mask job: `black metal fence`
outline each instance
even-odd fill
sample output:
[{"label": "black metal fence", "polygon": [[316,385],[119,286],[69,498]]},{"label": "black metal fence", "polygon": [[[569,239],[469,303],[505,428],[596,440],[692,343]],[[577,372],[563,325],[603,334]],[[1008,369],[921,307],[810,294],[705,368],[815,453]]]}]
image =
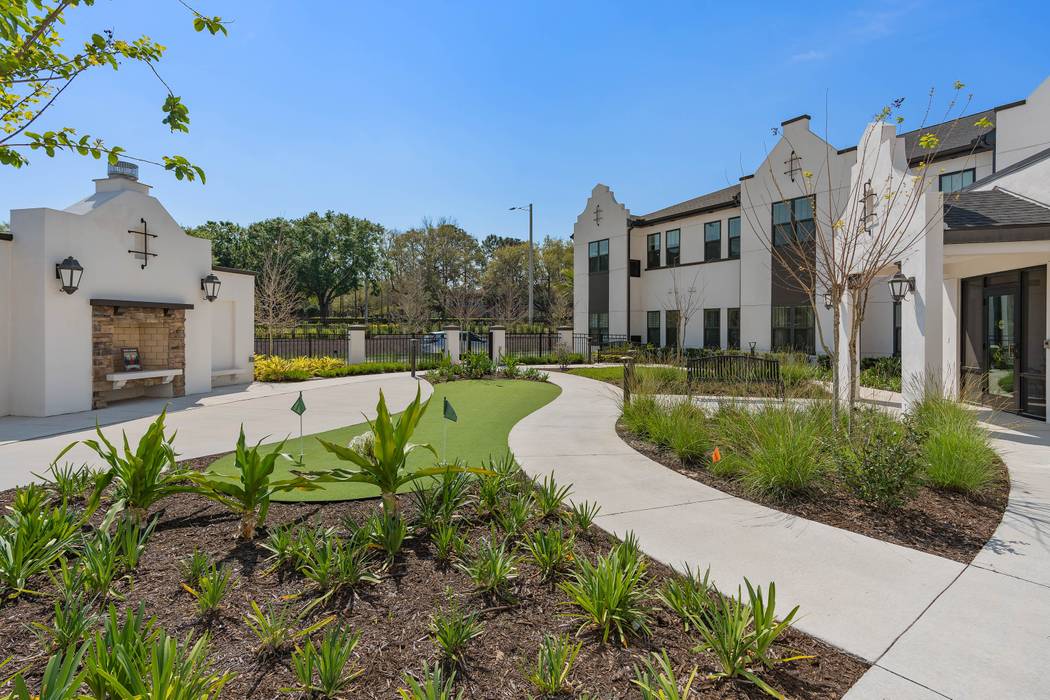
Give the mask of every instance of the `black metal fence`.
[{"label": "black metal fence", "polygon": [[507,333],[505,337],[505,349],[504,354],[509,357],[535,356],[544,357],[551,356],[558,348],[560,341],[560,336],[556,333],[518,334]]},{"label": "black metal fence", "polygon": [[254,341],[254,351],[256,355],[274,355],[288,359],[298,357],[321,357],[326,356],[346,359],[349,345],[349,337],[347,331],[340,329],[311,328],[307,329],[293,328],[271,337],[263,330],[257,330]]},{"label": "black metal fence", "polygon": [[406,334],[388,334],[366,335],[365,344],[365,362],[411,362],[414,353],[418,364],[438,361],[445,352],[445,338],[443,333]]},{"label": "black metal fence", "polygon": [[490,337],[488,333],[477,333],[469,331],[461,331],[460,350],[461,354],[470,353],[483,354],[490,355]]},{"label": "black metal fence", "polygon": [[602,355],[620,348],[627,349],[635,346],[627,335],[603,334],[596,333],[592,334],[573,334],[573,352],[582,356],[586,362],[597,362],[602,361]]}]

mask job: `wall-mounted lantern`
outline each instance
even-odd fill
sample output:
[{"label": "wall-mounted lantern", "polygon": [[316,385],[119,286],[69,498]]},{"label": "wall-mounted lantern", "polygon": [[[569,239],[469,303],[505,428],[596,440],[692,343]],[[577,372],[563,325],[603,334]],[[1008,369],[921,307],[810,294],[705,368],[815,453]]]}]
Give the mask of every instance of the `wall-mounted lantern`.
[{"label": "wall-mounted lantern", "polygon": [[892,300],[896,303],[899,303],[906,299],[908,294],[915,291],[915,276],[907,277],[900,270],[888,280]]},{"label": "wall-mounted lantern", "polygon": [[205,297],[210,303],[218,297],[219,289],[221,285],[221,280],[215,275],[210,272],[207,276],[201,279],[201,288],[205,293]]},{"label": "wall-mounted lantern", "polygon": [[61,291],[71,295],[78,289],[83,273],[84,269],[76,259],[71,256],[69,256],[60,263],[56,264],[56,278],[62,282]]},{"label": "wall-mounted lantern", "polygon": [[831,291],[827,291],[823,293],[823,302],[826,309],[829,310],[833,308],[833,302],[832,295]]}]

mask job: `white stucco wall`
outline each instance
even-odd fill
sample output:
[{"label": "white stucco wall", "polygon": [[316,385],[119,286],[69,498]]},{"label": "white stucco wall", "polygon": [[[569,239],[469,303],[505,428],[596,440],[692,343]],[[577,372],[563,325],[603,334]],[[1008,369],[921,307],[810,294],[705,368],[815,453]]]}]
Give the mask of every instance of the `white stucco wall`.
[{"label": "white stucco wall", "polygon": [[[932,181],[931,189],[935,191],[939,188],[940,175],[957,172],[971,168],[975,170],[975,181],[988,176],[994,172],[994,155],[992,150],[938,160],[932,163],[928,167],[927,177]],[[911,172],[917,175],[917,169],[912,167]]]},{"label": "white stucco wall", "polygon": [[988,182],[975,185],[975,190],[981,191],[995,189],[1000,189],[1029,199],[1050,206],[1050,155],[1043,159],[1029,165],[1020,170],[991,178]]},{"label": "white stucco wall", "polygon": [[1023,104],[1000,110],[996,113],[996,169],[1002,169],[1040,151],[1050,147],[1050,77],[1048,77],[1028,96]]},{"label": "white stucco wall", "polygon": [[[212,389],[212,310],[200,288],[200,280],[211,272],[211,242],[186,235],[144,184],[120,178],[97,181],[97,193],[64,210],[40,208],[11,211],[12,247],[12,288],[18,291],[13,297],[11,327],[20,329],[12,340],[10,414],[38,416],[90,410],[92,395],[92,353],[91,298],[193,304],[194,308],[185,312],[185,385],[187,395]],[[79,290],[70,296],[60,291],[53,267],[67,256],[74,256],[85,269]],[[224,281],[223,290],[235,304],[239,335],[252,320],[251,292],[241,283]],[[130,229],[141,230],[143,218],[156,238],[149,239],[149,249],[157,254],[143,270],[141,257],[127,251],[141,249],[143,236],[127,233]]]},{"label": "white stucco wall", "polygon": [[[255,279],[253,275],[218,270],[214,272],[222,282],[219,298],[212,305],[212,386],[252,382],[251,358],[254,353],[254,285]],[[237,369],[241,371],[234,375],[226,374],[217,377],[213,372]]]},{"label": "white stucco wall", "polygon": [[[12,304],[7,303],[0,303],[0,416],[8,415],[10,411],[10,383],[11,379],[10,358],[12,334],[10,325]],[[12,290],[11,253],[13,241],[0,240],[0,299],[7,300],[12,299]]]},{"label": "white stucco wall", "polygon": [[[617,202],[613,193],[606,185],[598,184],[593,189],[585,208],[578,217],[573,230],[574,254],[574,333],[588,333],[588,242],[609,238],[609,279],[614,281],[610,284],[609,297],[609,333],[614,335],[627,333],[627,286],[623,281],[627,279],[628,249],[627,220],[629,213],[626,207]],[[595,222],[595,209],[600,206],[601,210],[600,220]]]}]

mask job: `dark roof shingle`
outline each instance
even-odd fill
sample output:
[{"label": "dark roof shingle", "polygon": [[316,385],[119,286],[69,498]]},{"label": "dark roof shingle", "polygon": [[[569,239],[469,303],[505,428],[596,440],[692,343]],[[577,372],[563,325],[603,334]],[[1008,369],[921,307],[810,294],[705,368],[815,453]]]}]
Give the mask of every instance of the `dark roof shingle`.
[{"label": "dark roof shingle", "polygon": [[702,195],[649,213],[636,218],[643,221],[679,216],[690,212],[718,207],[735,205],[739,202],[740,184],[734,184],[726,188]]},{"label": "dark roof shingle", "polygon": [[945,195],[945,209],[944,220],[946,229],[981,228],[990,228],[1008,226],[1050,225],[1050,207],[1043,206],[1000,190],[964,191]]},{"label": "dark roof shingle", "polygon": [[935,158],[969,151],[973,149],[977,151],[991,149],[994,145],[994,127],[976,127],[976,123],[986,118],[994,124],[997,110],[991,109],[938,124],[934,124],[899,134],[905,141],[906,156],[911,164],[932,152],[919,146],[920,137],[930,132],[940,138],[940,142],[934,151]]}]

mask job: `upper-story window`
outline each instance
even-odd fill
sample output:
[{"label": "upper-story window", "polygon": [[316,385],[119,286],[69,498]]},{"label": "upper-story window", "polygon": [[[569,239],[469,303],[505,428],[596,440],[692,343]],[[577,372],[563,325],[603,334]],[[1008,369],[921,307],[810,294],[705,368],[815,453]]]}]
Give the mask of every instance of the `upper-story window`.
[{"label": "upper-story window", "polygon": [[717,260],[721,258],[721,221],[713,221],[704,223],[704,257],[705,261]]},{"label": "upper-story window", "polygon": [[945,193],[949,193],[958,191],[972,184],[975,180],[975,168],[970,168],[954,172],[942,174],[939,179],[939,190]]},{"label": "upper-story window", "polygon": [[670,267],[680,264],[680,229],[666,231],[665,264]]},{"label": "upper-story window", "polygon": [[814,212],[814,205],[812,196],[806,196],[773,203],[772,209],[773,239],[774,246],[784,245],[794,241],[806,241],[813,237],[815,231]]},{"label": "upper-story window", "polygon": [[593,273],[600,272],[607,272],[609,268],[609,239],[603,239],[598,241],[593,241],[588,244],[589,272]]},{"label": "upper-story window", "polygon": [[740,258],[740,244],[741,222],[740,217],[733,217],[728,219],[728,258]]},{"label": "upper-story window", "polygon": [[658,232],[647,236],[646,258],[647,262],[647,267],[652,268],[660,267],[661,243],[661,234]]}]

